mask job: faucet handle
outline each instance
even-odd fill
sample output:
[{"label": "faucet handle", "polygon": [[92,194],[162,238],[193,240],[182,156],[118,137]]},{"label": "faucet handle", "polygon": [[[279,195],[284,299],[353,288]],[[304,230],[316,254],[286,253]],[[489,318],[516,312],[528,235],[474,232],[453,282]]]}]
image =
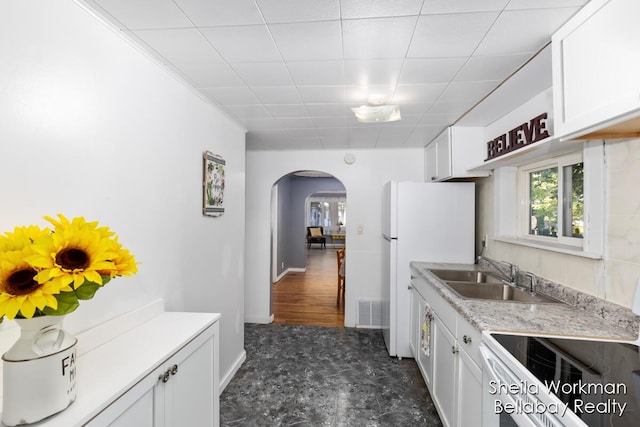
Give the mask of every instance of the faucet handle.
[{"label": "faucet handle", "polygon": [[531,282],[530,287],[530,294],[534,295],[536,293],[537,281],[537,277],[531,273],[527,272],[525,275],[530,278]]}]

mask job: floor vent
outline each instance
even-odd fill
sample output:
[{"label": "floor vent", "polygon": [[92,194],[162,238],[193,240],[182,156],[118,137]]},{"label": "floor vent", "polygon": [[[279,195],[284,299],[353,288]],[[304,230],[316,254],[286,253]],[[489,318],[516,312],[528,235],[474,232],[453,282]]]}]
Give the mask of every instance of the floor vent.
[{"label": "floor vent", "polygon": [[357,324],[356,326],[360,328],[382,328],[382,301],[378,300],[359,300],[358,303]]}]

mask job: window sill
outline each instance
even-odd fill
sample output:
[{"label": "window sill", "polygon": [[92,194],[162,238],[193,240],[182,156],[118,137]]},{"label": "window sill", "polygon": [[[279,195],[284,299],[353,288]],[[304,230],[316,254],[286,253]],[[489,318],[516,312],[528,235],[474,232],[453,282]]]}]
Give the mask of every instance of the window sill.
[{"label": "window sill", "polygon": [[552,243],[543,242],[529,239],[516,237],[501,236],[493,238],[495,241],[539,249],[581,257],[592,259],[602,259],[602,254],[598,253],[588,252],[583,251],[582,249],[570,246]]}]

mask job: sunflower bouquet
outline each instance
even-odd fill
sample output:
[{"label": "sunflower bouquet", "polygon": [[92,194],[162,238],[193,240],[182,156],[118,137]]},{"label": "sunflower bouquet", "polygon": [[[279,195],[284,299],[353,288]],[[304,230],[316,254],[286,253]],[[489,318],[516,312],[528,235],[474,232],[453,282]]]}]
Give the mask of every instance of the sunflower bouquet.
[{"label": "sunflower bouquet", "polygon": [[88,222],[82,217],[77,217],[69,221],[63,214],[58,214],[58,220],[47,216],[43,217],[54,227],[41,228],[36,225],[17,227],[12,231],[0,236],[0,322],[4,318],[29,318],[47,315],[64,315],[72,312],[79,307],[79,301],[93,298],[98,289],[117,276],[133,276],[137,271],[137,263],[132,254],[119,243],[117,235],[104,226],[98,226],[98,222]]}]

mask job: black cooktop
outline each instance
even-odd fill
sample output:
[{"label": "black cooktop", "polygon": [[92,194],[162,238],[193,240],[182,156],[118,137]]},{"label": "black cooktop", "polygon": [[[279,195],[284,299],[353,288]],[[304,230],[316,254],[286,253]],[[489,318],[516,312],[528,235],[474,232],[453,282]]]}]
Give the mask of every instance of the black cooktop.
[{"label": "black cooktop", "polygon": [[490,334],[497,341],[564,403],[589,426],[624,426],[635,427],[640,426],[640,355],[638,347],[628,343],[527,336],[500,334]]}]

